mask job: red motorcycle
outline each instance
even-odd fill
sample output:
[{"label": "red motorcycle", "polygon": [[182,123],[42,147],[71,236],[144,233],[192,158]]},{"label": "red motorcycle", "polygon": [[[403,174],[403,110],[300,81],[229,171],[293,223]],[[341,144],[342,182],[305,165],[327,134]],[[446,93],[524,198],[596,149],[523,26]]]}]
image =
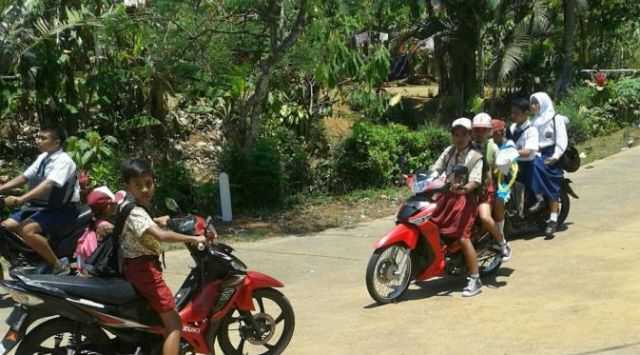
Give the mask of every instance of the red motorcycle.
[{"label": "red motorcycle", "polygon": [[[406,178],[405,182],[412,190],[413,196],[406,200],[397,213],[395,226],[376,242],[366,270],[366,283],[369,294],[379,304],[390,303],[400,298],[407,289],[412,280],[421,281],[440,276],[446,273],[456,275],[465,271],[466,267],[459,240],[441,236],[439,229],[430,219],[445,194],[449,191],[451,183],[447,177],[432,177],[431,171],[424,173],[417,173]],[[491,248],[492,238],[488,233],[482,233],[478,223],[474,226],[471,239],[476,250],[481,276],[492,274],[498,270],[502,262],[502,254]],[[452,174],[453,178],[463,180],[469,175],[465,166],[457,166]]]},{"label": "red motorcycle", "polygon": [[[23,355],[39,353],[56,354],[62,353],[89,354],[161,354],[164,330],[163,322],[126,280],[115,278],[108,279],[92,277],[42,275],[17,275],[17,281],[0,281],[0,287],[6,289],[17,304],[7,321],[10,328],[0,346],[0,354],[4,354],[20,343],[16,354]],[[233,248],[215,241],[216,234],[209,217],[206,222],[201,217],[189,216],[167,222],[170,228],[180,233],[209,236],[209,242],[197,245],[185,244],[196,264],[175,296],[175,302],[183,323],[180,354],[198,353],[213,354],[216,338],[224,354],[280,354],[286,349],[293,335],[295,324],[294,310],[286,297],[274,288],[284,287],[282,283],[264,274],[247,270],[246,265],[232,254]],[[27,332],[28,326],[39,319],[53,317],[44,322]]]}]

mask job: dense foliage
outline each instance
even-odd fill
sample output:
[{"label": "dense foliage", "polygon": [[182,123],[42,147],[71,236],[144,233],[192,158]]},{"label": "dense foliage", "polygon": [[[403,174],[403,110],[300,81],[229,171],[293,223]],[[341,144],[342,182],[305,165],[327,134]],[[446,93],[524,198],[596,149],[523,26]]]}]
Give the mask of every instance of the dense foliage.
[{"label": "dense foliage", "polygon": [[[640,17],[640,2],[629,0],[446,0],[272,0],[250,1],[153,0],[139,6],[126,7],[121,0],[0,0],[0,160],[12,155],[27,162],[33,155],[33,128],[54,124],[64,127],[73,137],[67,147],[76,161],[90,175],[89,185],[103,183],[117,185],[118,160],[130,155],[152,156],[159,171],[159,196],[175,195],[189,208],[203,209],[216,201],[216,180],[213,174],[193,174],[190,153],[175,149],[173,142],[187,141],[194,134],[216,146],[213,172],[225,170],[231,175],[236,206],[260,208],[283,204],[292,195],[311,192],[332,193],[389,184],[398,170],[397,157],[408,156],[411,169],[429,165],[449,140],[443,125],[457,117],[483,108],[504,118],[510,98],[542,89],[556,95],[559,110],[572,119],[571,136],[579,141],[639,122],[640,81],[632,76],[621,78],[612,75],[603,91],[581,83],[587,76],[578,70],[592,68],[637,68],[640,63],[640,31],[635,20]],[[426,108],[416,110],[411,102],[385,92],[384,86],[399,59],[406,60],[407,82],[437,86],[438,90],[425,88],[424,97],[435,97]],[[333,140],[324,120],[328,117],[340,119],[353,129]]]}]

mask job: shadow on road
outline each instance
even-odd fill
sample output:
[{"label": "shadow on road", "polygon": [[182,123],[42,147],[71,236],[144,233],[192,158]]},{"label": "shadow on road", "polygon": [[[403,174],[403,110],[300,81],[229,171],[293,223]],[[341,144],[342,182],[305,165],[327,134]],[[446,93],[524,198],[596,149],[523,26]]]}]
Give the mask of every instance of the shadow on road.
[{"label": "shadow on road", "polygon": [[[446,276],[440,278],[417,282],[413,284],[419,288],[410,287],[397,303],[416,300],[422,300],[434,297],[442,297],[451,296],[455,293],[460,293],[466,282],[466,278],[459,276]],[[495,274],[481,278],[483,285],[490,288],[500,288],[506,286],[507,282],[497,278],[510,277],[515,270],[507,267],[501,267]],[[381,306],[374,302],[363,307],[365,309],[372,309]]]},{"label": "shadow on road", "polygon": [[[639,344],[640,346],[640,342],[634,342],[636,343],[624,344],[595,350],[591,351],[584,352],[572,354],[573,355],[582,355],[601,354],[605,352],[615,352],[616,350],[620,350],[634,348],[638,347]],[[628,353],[637,353],[637,351],[631,351]]]},{"label": "shadow on road", "polygon": [[506,286],[507,282],[504,280],[498,280],[499,277],[509,277],[513,274],[514,270],[510,268],[502,266],[495,274],[485,277],[483,277],[482,280],[483,285],[492,288],[500,288]]},{"label": "shadow on road", "polygon": [[[508,241],[517,240],[531,240],[537,238],[544,238],[547,240],[552,240],[555,238],[545,238],[543,230],[533,227],[535,228],[528,228],[515,232],[508,236]],[[573,224],[572,222],[567,222],[569,223],[565,223],[557,228],[557,232],[563,232],[569,229],[569,226]]]}]

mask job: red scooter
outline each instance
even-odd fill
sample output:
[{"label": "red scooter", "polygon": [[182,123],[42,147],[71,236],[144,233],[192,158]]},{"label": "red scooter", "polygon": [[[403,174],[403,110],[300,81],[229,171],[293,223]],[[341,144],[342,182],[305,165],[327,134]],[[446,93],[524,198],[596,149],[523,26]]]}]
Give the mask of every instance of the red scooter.
[{"label": "red scooter", "polygon": [[[17,276],[17,281],[0,281],[0,287],[7,291],[17,304],[6,321],[10,329],[0,343],[0,354],[4,354],[18,344],[16,355],[47,354],[162,354],[164,328],[162,320],[124,279],[30,274]],[[274,288],[284,287],[279,281],[258,272],[248,271],[246,265],[232,254],[233,248],[213,240],[216,234],[209,221],[193,216],[171,220],[167,224],[171,229],[184,234],[201,235],[208,230],[209,242],[197,245],[185,244],[196,264],[176,294],[174,299],[183,324],[180,354],[200,353],[213,354],[216,339],[224,354],[281,354],[287,347],[293,335],[295,324],[294,310],[286,297]],[[30,325],[44,318],[49,319],[28,330]]]},{"label": "red scooter", "polygon": [[[411,281],[422,281],[435,277],[441,276],[445,273],[456,275],[465,271],[466,267],[459,240],[441,236],[439,229],[431,220],[431,216],[437,208],[445,193],[449,191],[451,183],[447,177],[432,177],[430,172],[413,174],[405,179],[406,185],[411,188],[414,195],[405,201],[397,213],[396,225],[376,242],[366,270],[366,283],[369,294],[378,304],[385,304],[398,300],[408,288]],[[488,233],[483,233],[477,223],[474,227],[471,239],[476,250],[481,276],[492,274],[498,270],[502,262],[502,254],[491,248],[492,238]],[[452,174],[455,181],[464,181],[468,176],[468,169],[463,166],[456,166]]]}]

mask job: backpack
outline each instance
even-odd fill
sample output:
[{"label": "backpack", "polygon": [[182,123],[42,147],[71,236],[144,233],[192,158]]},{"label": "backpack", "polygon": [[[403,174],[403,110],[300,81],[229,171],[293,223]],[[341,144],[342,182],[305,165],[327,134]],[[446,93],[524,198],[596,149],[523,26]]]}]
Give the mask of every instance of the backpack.
[{"label": "backpack", "polygon": [[127,201],[122,204],[119,208],[117,219],[113,231],[102,239],[93,253],[89,256],[85,262],[84,269],[92,276],[108,278],[111,277],[122,277],[122,271],[123,256],[120,238],[126,221],[132,209],[136,207],[135,203]]},{"label": "backpack", "polygon": [[[563,154],[560,159],[562,163],[563,169],[567,172],[575,172],[580,168],[581,162],[579,153],[576,147],[572,143],[568,142],[567,146]],[[555,114],[553,118],[554,140],[554,147],[556,143],[556,117]]]}]

